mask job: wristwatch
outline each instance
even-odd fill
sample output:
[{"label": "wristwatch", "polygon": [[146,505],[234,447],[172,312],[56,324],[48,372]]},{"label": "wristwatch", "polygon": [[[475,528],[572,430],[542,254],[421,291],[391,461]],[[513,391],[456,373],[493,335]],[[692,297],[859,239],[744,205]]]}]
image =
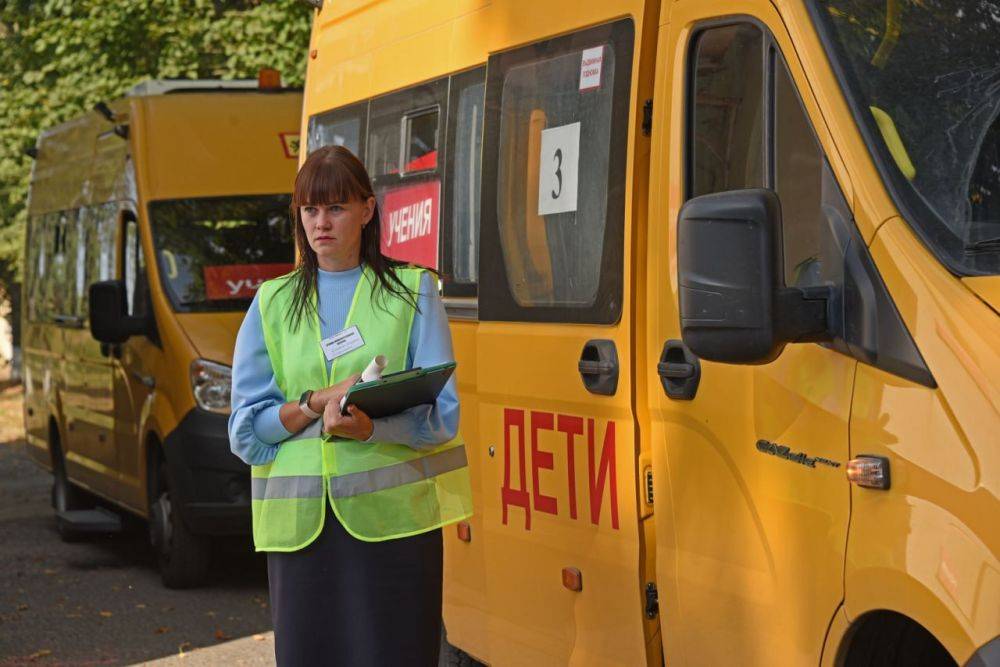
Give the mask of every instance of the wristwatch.
[{"label": "wristwatch", "polygon": [[298,405],[300,409],[305,415],[311,419],[318,419],[322,415],[314,411],[309,407],[308,402],[313,393],[313,390],[306,390],[300,397]]}]

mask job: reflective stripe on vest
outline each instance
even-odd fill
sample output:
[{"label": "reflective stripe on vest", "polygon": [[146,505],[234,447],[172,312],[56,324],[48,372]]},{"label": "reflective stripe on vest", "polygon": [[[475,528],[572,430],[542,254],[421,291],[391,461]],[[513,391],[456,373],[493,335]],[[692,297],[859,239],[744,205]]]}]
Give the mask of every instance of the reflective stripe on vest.
[{"label": "reflective stripe on vest", "polygon": [[329,478],[331,498],[345,498],[380,491],[430,478],[467,466],[466,446],[462,445],[416,459],[378,468]]},{"label": "reflective stripe on vest", "polygon": [[[370,470],[330,477],[328,486],[332,498],[344,498],[380,491],[434,477],[467,466],[466,450],[463,445],[417,459]],[[314,498],[323,495],[322,476],[281,476],[251,479],[252,500],[292,499],[297,498]]]}]

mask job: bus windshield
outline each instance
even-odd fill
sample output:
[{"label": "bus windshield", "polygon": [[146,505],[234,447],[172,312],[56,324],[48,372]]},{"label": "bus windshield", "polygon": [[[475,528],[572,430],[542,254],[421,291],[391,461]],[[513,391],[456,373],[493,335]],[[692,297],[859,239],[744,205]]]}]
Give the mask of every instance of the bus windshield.
[{"label": "bus windshield", "polygon": [[983,0],[823,0],[813,5],[818,28],[876,162],[891,194],[904,215],[939,259],[958,275],[1000,274],[1000,23],[1000,2]]},{"label": "bus windshield", "polygon": [[294,242],[289,216],[290,195],[278,194],[153,201],[148,205],[156,256],[163,286],[176,312],[245,311],[261,282],[293,270]]}]

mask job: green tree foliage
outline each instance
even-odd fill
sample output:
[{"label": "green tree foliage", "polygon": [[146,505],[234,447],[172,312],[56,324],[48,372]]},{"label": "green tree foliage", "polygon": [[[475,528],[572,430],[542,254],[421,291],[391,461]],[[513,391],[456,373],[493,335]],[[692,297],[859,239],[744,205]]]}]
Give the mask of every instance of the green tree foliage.
[{"label": "green tree foliage", "polygon": [[284,85],[299,85],[303,83],[312,9],[298,0],[0,0],[0,298],[19,280],[28,187],[32,162],[23,149],[33,145],[41,130],[88,111],[99,101],[115,99],[137,82],[152,78],[254,78],[261,67],[273,67],[281,71]]}]

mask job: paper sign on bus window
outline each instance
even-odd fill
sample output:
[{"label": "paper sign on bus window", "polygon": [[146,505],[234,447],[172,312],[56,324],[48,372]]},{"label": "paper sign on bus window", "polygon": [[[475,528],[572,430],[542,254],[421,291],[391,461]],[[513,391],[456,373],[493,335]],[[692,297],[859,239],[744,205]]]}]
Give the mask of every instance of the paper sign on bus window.
[{"label": "paper sign on bus window", "polygon": [[206,298],[210,300],[252,298],[257,290],[264,281],[290,272],[295,266],[291,263],[268,263],[264,264],[248,264],[205,266],[203,270]]},{"label": "paper sign on bus window", "polygon": [[581,63],[579,89],[581,91],[593,90],[600,87],[603,60],[604,46],[600,46],[586,49],[582,52]]},{"label": "paper sign on bus window", "polygon": [[438,269],[438,243],[440,182],[432,181],[392,189],[384,193],[380,209],[381,217],[381,249],[384,254],[397,260],[414,263],[434,269]]},{"label": "paper sign on bus window", "polygon": [[538,215],[545,215],[577,211],[577,199],[580,122],[570,124],[547,129],[541,132],[541,142],[539,170]]}]

